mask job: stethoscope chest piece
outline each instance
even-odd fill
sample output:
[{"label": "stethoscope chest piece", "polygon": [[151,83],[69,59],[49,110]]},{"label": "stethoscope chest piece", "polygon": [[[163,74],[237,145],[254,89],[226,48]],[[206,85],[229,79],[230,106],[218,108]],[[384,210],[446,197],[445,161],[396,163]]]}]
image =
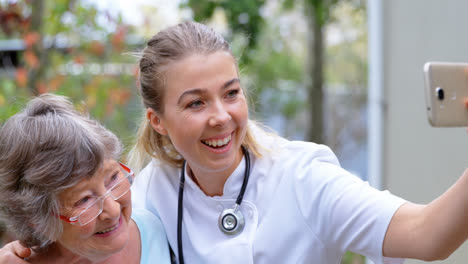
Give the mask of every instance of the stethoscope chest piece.
[{"label": "stethoscope chest piece", "polygon": [[[249,154],[247,150],[244,146],[241,146],[242,150],[244,154],[246,163],[244,177],[240,192],[236,200],[234,208],[226,209],[220,214],[218,221],[218,225],[221,231],[226,234],[232,236],[239,234],[243,230],[245,225],[245,221],[244,217],[239,208],[239,207],[242,202],[244,193],[247,186],[250,172],[250,158]],[[185,171],[186,161],[184,160],[181,170],[178,197],[177,229],[177,242],[179,258],[179,264],[184,264],[183,252],[182,245],[182,232],[183,210],[183,192],[185,180]]]},{"label": "stethoscope chest piece", "polygon": [[242,213],[238,207],[237,203],[234,208],[225,209],[220,215],[218,220],[218,224],[221,231],[227,235],[233,236],[239,234],[243,229],[245,225],[245,222],[244,217]]}]

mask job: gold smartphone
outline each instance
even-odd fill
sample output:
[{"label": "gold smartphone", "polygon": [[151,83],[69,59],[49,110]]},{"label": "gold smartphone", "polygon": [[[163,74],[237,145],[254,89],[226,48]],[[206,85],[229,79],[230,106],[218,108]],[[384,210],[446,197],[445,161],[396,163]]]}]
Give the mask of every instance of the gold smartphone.
[{"label": "gold smartphone", "polygon": [[435,127],[453,127],[468,126],[468,108],[466,104],[468,100],[468,63],[438,62],[427,62],[424,66],[425,83],[426,105],[427,113],[430,124]]}]

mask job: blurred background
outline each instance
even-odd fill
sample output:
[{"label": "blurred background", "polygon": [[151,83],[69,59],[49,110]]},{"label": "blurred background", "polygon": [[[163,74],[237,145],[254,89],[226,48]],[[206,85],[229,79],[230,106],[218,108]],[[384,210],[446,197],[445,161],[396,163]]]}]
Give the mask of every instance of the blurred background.
[{"label": "blurred background", "polygon": [[[434,0],[393,1],[375,0],[142,0],[0,0],[0,125],[19,110],[34,95],[49,92],[66,95],[119,136],[128,150],[132,143],[143,110],[137,92],[137,59],[132,53],[141,51],[149,38],[160,30],[185,20],[194,20],[208,24],[226,37],[239,61],[243,86],[248,90],[252,118],[262,122],[287,138],[328,144],[337,155],[343,167],[380,189],[387,189],[412,201],[428,203],[454,182],[466,166],[466,153],[458,144],[467,138],[462,129],[433,129],[427,124],[424,103],[422,64],[429,60],[468,61],[468,57],[462,48],[467,46],[468,40],[460,30],[468,22],[463,11],[468,10],[467,1],[459,0],[438,1]],[[366,262],[362,256],[347,253],[342,263],[357,264]],[[0,245],[14,238],[0,222]],[[461,249],[462,254],[449,259],[450,263],[464,263],[466,249]],[[441,178],[446,173],[451,177]]]}]

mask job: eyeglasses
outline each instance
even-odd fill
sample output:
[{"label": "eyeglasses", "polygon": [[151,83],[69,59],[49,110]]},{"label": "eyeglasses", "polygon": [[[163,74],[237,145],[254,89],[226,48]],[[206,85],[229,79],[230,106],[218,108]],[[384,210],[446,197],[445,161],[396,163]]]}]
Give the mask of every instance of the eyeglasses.
[{"label": "eyeglasses", "polygon": [[82,226],[86,225],[95,219],[101,214],[103,210],[103,206],[104,202],[107,197],[111,197],[113,200],[117,200],[127,193],[129,191],[134,179],[134,172],[130,168],[120,162],[121,170],[122,173],[118,173],[115,180],[118,181],[102,196],[98,197],[84,198],[87,200],[83,201],[85,208],[81,210],[78,214],[70,218],[62,215],[59,216],[61,219],[74,225]]}]

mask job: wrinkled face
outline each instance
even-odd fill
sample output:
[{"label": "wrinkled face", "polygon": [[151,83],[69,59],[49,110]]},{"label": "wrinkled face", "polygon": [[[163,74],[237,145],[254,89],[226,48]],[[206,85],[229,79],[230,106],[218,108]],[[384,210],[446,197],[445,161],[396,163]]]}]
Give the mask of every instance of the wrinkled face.
[{"label": "wrinkled face", "polygon": [[220,51],[207,55],[195,54],[169,65],[165,75],[166,81],[163,115],[156,113],[151,109],[147,110],[148,117],[153,128],[162,135],[168,135],[177,151],[186,159],[189,166],[194,172],[232,172],[238,164],[242,158],[241,144],[245,136],[248,118],[248,110],[245,97],[241,88],[236,64],[232,55],[227,52]]},{"label": "wrinkled face", "polygon": [[[129,240],[129,224],[131,213],[131,193],[129,191],[116,201],[109,197],[104,200],[102,213],[95,219],[88,224],[83,226],[73,225],[64,221],[63,235],[57,241],[59,246],[75,254],[94,260],[99,260],[107,257],[123,249]],[[68,189],[58,196],[65,210],[62,214],[70,216],[79,212],[83,205],[93,197],[98,197],[104,195],[108,189],[115,184],[115,179],[122,174],[119,163],[114,160],[106,160],[95,174],[89,179],[84,179],[76,185]]]}]

